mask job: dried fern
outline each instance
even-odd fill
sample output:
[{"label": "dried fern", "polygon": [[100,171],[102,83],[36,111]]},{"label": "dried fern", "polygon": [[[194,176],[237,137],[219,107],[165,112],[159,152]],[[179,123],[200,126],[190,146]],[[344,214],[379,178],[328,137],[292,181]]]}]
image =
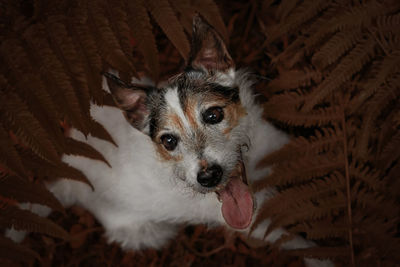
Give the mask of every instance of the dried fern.
[{"label": "dried fern", "polygon": [[[255,224],[271,217],[271,225],[265,234],[270,233],[275,228],[284,226],[292,233],[301,233],[327,247],[296,250],[295,255],[335,257],[339,264],[357,266],[368,266],[372,265],[392,266],[398,261],[399,239],[399,189],[398,174],[400,170],[399,127],[400,85],[398,53],[400,46],[399,18],[400,6],[398,1],[362,1],[358,3],[345,1],[326,1],[322,4],[314,1],[305,1],[294,6],[283,0],[278,7],[278,23],[269,27],[270,47],[274,47],[274,42],[284,42],[283,50],[269,52],[278,75],[268,84],[273,95],[265,105],[265,116],[288,127],[300,135],[282,149],[265,157],[257,166],[262,167],[273,164],[273,173],[253,186],[258,190],[274,186],[279,190],[261,209]],[[325,109],[331,110],[318,116],[314,113]],[[334,249],[328,244],[337,244]]]}]

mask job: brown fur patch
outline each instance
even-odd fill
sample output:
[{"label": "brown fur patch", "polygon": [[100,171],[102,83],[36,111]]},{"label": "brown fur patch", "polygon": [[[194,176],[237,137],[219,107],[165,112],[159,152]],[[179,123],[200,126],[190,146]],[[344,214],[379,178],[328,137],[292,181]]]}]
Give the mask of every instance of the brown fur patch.
[{"label": "brown fur patch", "polygon": [[189,98],[186,104],[185,109],[186,116],[190,125],[194,131],[195,130],[198,129],[198,125],[196,119],[195,112],[195,108],[197,105],[197,101],[194,99]]},{"label": "brown fur patch", "polygon": [[243,106],[239,103],[235,103],[228,105],[225,109],[225,118],[227,121],[229,125],[223,132],[225,135],[229,135],[229,134],[233,128],[234,128],[238,125],[240,118],[244,117],[247,113]]}]

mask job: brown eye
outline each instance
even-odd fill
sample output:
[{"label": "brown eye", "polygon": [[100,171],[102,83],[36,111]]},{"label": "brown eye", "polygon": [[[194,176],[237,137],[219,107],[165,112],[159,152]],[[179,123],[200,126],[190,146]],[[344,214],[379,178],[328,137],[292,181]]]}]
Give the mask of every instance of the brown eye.
[{"label": "brown eye", "polygon": [[175,149],[178,143],[178,138],[171,134],[164,134],[166,135],[162,135],[161,138],[160,137],[162,143],[167,150],[171,151]]},{"label": "brown eye", "polygon": [[202,114],[203,121],[208,124],[216,124],[222,121],[224,117],[224,113],[222,108],[220,107],[212,107],[208,109]]}]

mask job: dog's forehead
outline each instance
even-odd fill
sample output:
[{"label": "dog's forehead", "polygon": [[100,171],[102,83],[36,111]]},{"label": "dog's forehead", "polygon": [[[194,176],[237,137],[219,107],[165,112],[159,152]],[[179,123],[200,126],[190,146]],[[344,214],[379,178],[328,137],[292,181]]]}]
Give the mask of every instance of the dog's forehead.
[{"label": "dog's forehead", "polygon": [[237,102],[239,99],[239,89],[235,86],[233,77],[228,74],[221,74],[215,73],[211,75],[205,71],[199,70],[188,70],[170,79],[167,85],[160,89],[155,96],[152,97],[150,103],[152,111],[150,117],[150,136],[153,138],[164,128],[169,131],[170,126],[181,129],[179,131],[195,130],[199,125],[199,112],[208,105],[215,104],[224,104],[230,102]]}]

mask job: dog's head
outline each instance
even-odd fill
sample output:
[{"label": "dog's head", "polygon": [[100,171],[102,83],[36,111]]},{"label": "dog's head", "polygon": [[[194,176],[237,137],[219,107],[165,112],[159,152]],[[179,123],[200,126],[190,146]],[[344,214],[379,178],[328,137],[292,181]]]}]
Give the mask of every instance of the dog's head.
[{"label": "dog's head", "polygon": [[162,88],[150,88],[139,85],[126,85],[114,76],[107,74],[109,87],[117,104],[123,111],[128,121],[137,129],[150,136],[155,146],[161,160],[168,162],[173,165],[176,177],[186,182],[188,186],[197,192],[206,193],[216,192],[222,203],[222,212],[227,223],[235,228],[246,228],[250,223],[253,210],[253,201],[246,184],[246,176],[241,156],[242,146],[248,146],[246,123],[247,110],[241,98],[241,90],[245,90],[236,83],[234,64],[220,35],[208,24],[196,15],[193,25],[193,37],[191,55],[185,71],[170,79],[167,85]]}]

